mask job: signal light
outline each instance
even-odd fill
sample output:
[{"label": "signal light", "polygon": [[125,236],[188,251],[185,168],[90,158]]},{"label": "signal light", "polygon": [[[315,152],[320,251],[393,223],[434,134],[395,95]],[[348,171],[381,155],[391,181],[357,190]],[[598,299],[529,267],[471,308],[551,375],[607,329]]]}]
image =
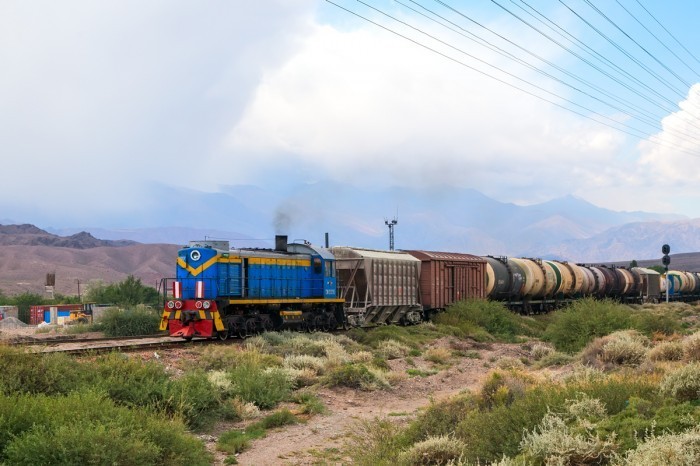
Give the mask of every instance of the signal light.
[{"label": "signal light", "polygon": [[209,309],[211,306],[211,302],[209,301],[203,301],[202,305],[205,310]]},{"label": "signal light", "polygon": [[168,301],[167,306],[169,309],[173,309],[175,306],[175,305],[174,301]]},{"label": "signal light", "polygon": [[182,301],[175,301],[175,308],[179,310],[180,309],[181,309],[183,305]]},{"label": "signal light", "polygon": [[197,309],[201,309],[202,307],[202,302],[200,301],[196,301],[195,306]]}]

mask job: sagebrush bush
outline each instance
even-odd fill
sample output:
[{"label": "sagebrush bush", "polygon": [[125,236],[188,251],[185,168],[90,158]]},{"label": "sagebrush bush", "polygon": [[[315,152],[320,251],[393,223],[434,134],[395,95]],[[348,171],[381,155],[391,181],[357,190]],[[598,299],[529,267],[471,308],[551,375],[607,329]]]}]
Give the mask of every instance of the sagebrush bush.
[{"label": "sagebrush bush", "polygon": [[571,429],[561,417],[548,413],[533,431],[525,434],[521,443],[521,448],[525,457],[539,464],[571,464],[575,465],[596,464],[604,463],[608,459],[612,457],[616,449],[615,443],[610,440],[603,439],[589,432],[578,433],[575,429]]},{"label": "sagebrush bush", "polygon": [[653,347],[647,354],[648,359],[652,361],[680,361],[684,356],[684,352],[683,343],[676,341],[664,341]]},{"label": "sagebrush bush", "polygon": [[430,348],[425,352],[424,357],[427,360],[437,364],[444,364],[448,362],[452,357],[452,353],[449,349],[442,347],[433,347],[435,348]]},{"label": "sagebrush bush", "polygon": [[322,346],[323,353],[326,359],[326,368],[337,366],[350,361],[350,355],[342,345],[332,338],[325,338],[318,343]]},{"label": "sagebrush bush", "polygon": [[622,365],[638,365],[644,360],[649,342],[647,338],[634,331],[623,331],[616,332],[608,336],[607,342],[602,346],[602,350],[599,357],[604,362]]},{"label": "sagebrush bush", "polygon": [[583,395],[574,400],[566,400],[567,410],[570,415],[579,420],[599,421],[606,416],[606,410],[604,405],[600,400]]},{"label": "sagebrush bush", "polygon": [[403,452],[399,455],[399,463],[412,466],[429,465],[446,465],[452,463],[460,458],[466,446],[463,442],[453,437],[447,436],[441,436],[437,437],[430,437],[411,446],[407,451]]},{"label": "sagebrush bush", "polygon": [[506,370],[511,369],[524,369],[524,363],[519,359],[514,357],[506,356],[501,358],[496,362],[496,366],[500,369]]},{"label": "sagebrush bush", "polygon": [[323,373],[326,363],[323,358],[315,356],[305,355],[287,355],[284,360],[284,366],[295,369],[311,369],[317,374]]},{"label": "sagebrush bush", "polygon": [[697,332],[685,338],[684,338],[682,342],[684,355],[684,359],[688,361],[700,361],[700,332]]},{"label": "sagebrush bush", "polygon": [[411,445],[401,434],[401,427],[387,420],[376,418],[371,420],[365,420],[357,423],[350,435],[347,447],[347,455],[351,457],[354,464],[363,465],[386,465],[398,463],[398,457],[402,451]]},{"label": "sagebrush bush", "polygon": [[634,449],[627,452],[625,456],[614,462],[615,466],[688,466],[700,464],[700,428],[696,427],[685,432],[673,434],[669,433],[657,436],[653,435]]},{"label": "sagebrush bush", "polygon": [[530,355],[534,360],[538,361],[542,359],[547,356],[549,356],[555,353],[555,349],[548,345],[540,343],[535,343],[530,350]]},{"label": "sagebrush bush", "polygon": [[687,401],[700,400],[700,363],[695,362],[686,365],[667,374],[662,381],[659,388],[662,394],[672,397],[680,401]]},{"label": "sagebrush bush", "polygon": [[395,340],[391,339],[387,339],[379,342],[377,346],[377,352],[383,357],[390,360],[399,358],[404,357],[408,354],[411,348]]},{"label": "sagebrush bush", "polygon": [[646,356],[648,342],[647,338],[635,331],[631,330],[615,332],[609,335],[595,339],[586,346],[581,354],[581,359],[584,364],[596,367],[600,366],[609,368],[618,365],[637,365],[641,363]]}]

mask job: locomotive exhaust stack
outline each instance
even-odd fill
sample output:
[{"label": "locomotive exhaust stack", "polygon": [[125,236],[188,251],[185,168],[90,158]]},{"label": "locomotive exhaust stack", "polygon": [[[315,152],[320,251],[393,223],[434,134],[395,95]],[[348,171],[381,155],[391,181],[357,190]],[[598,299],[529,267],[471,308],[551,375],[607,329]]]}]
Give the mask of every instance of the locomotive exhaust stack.
[{"label": "locomotive exhaust stack", "polygon": [[275,238],[275,251],[282,252],[287,252],[288,236],[286,235],[276,235]]}]

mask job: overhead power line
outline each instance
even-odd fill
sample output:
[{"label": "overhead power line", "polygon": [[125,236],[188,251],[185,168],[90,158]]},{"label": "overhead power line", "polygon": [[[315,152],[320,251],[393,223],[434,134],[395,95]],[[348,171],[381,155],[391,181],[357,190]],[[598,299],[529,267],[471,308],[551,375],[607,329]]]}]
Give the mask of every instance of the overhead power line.
[{"label": "overhead power line", "polygon": [[[693,155],[699,155],[676,143],[659,139],[656,135],[604,114],[597,110],[539,85],[511,70],[494,64],[467,51],[450,40],[442,38],[362,0],[356,0],[359,4],[407,29],[411,33],[403,33],[333,1],[325,0],[330,4],[401,38],[453,62],[533,97],[636,138],[645,139],[660,146]],[[631,102],[619,94],[582,78],[553,62],[471,18],[441,0],[433,1],[480,28],[565,76],[557,76],[487,39],[482,35],[471,31],[414,0],[407,0],[423,11],[396,0],[396,3],[451,32],[476,43],[480,46],[507,58],[518,65],[535,72],[558,84],[573,90],[579,95],[630,118],[657,131],[662,129],[656,114]],[[648,92],[677,108],[675,102],[631,74],[627,73],[634,86],[610,74],[507,8],[495,0],[490,1],[520,21],[590,66],[613,82],[669,114],[674,111],[651,98]],[[666,128],[666,132],[675,137],[675,141],[688,143],[697,148],[700,136],[690,128],[700,129],[697,118],[691,120],[683,119],[690,127],[680,128]],[[559,0],[566,8],[600,34],[619,51],[643,68],[658,81],[664,81],[661,77],[593,24],[572,10],[563,0]],[[555,32],[554,22],[523,0],[520,0],[532,13],[517,5],[524,12]],[[567,40],[590,53],[599,55],[602,60],[612,64],[613,61],[603,56],[568,33],[557,32],[561,37],[570,36]],[[584,0],[611,24],[648,54],[649,50],[588,1]],[[487,72],[453,56],[455,52],[474,62],[491,70]],[[691,86],[681,76],[659,60],[655,60],[683,83]],[[439,48],[446,47],[452,52],[441,51],[425,42],[426,40],[439,44]],[[665,87],[675,93],[680,93],[670,83]],[[419,35],[423,40],[410,36]],[[618,71],[623,68],[615,64]],[[637,86],[645,90],[640,92]],[[514,84],[511,79],[521,84]]]}]

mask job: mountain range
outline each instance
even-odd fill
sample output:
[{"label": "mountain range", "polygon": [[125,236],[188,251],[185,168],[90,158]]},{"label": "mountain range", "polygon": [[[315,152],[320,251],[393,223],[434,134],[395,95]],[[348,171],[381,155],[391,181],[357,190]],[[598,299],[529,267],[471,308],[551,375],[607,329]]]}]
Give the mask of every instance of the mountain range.
[{"label": "mountain range", "polygon": [[168,199],[149,215],[149,223],[116,228],[90,226],[47,228],[49,232],[64,236],[87,230],[98,238],[153,243],[185,244],[188,240],[209,238],[230,239],[235,246],[271,247],[275,233],[287,234],[291,240],[305,239],[317,244],[323,244],[324,233],[329,232],[332,244],[387,249],[389,244],[386,220],[399,219],[395,229],[395,248],[445,250],[483,255],[538,256],[566,259],[580,262],[655,257],[664,239],[678,252],[700,251],[698,223],[679,215],[642,212],[619,212],[599,207],[571,195],[538,204],[524,206],[494,200],[473,189],[444,188],[436,190],[376,186],[361,190],[345,184],[321,182],[287,188],[264,188],[253,186],[227,186],[218,193],[206,193],[178,188],[160,187],[159,198]]}]

